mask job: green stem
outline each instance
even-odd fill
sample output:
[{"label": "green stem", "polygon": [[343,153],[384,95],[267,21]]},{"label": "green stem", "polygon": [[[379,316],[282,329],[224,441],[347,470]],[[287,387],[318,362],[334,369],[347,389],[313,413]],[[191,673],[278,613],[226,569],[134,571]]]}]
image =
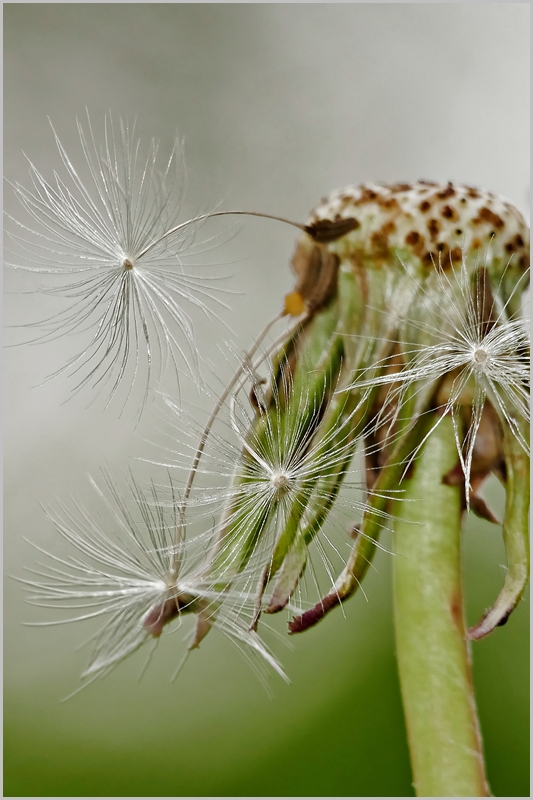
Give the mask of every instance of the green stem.
[{"label": "green stem", "polygon": [[445,417],[430,435],[415,463],[414,473],[405,484],[406,492],[397,508],[398,518],[395,525],[394,594],[397,656],[415,787],[418,796],[490,796],[485,774],[481,737],[473,690],[469,646],[464,619],[460,553],[461,503],[459,489],[442,484],[442,477],[458,461],[451,418]]}]

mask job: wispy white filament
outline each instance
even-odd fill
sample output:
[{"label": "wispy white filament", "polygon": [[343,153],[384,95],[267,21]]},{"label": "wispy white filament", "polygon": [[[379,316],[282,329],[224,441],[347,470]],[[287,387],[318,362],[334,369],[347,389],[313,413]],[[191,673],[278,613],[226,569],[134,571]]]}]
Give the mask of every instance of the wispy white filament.
[{"label": "wispy white filament", "polygon": [[[498,286],[492,295],[489,277],[485,269],[469,269],[464,259],[459,270],[449,272],[440,266],[435,272],[433,283],[421,284],[411,304],[404,311],[404,322],[400,329],[398,352],[362,372],[350,387],[390,386],[382,405],[383,409],[395,409],[394,416],[398,415],[408,394],[424,392],[426,397],[428,385],[437,389],[440,381],[447,379],[446,396],[441,411],[452,414],[459,458],[465,477],[466,498],[468,503],[470,488],[470,475],[474,446],[485,402],[488,397],[503,422],[509,426],[525,451],[529,453],[529,445],[521,431],[520,420],[529,421],[529,359],[530,337],[524,319],[517,315],[509,316],[508,308],[516,293],[522,291],[529,277],[528,271],[517,284],[506,303],[499,303]],[[471,421],[466,433],[461,432],[460,407],[465,403],[472,408]],[[404,364],[400,368],[388,369],[399,362]],[[383,425],[383,411],[376,421]],[[487,296],[491,298],[487,306]]]},{"label": "wispy white filament", "polygon": [[172,628],[180,625],[183,613],[201,614],[205,625],[218,629],[244,650],[247,657],[259,656],[285,678],[280,666],[260,638],[249,631],[246,619],[251,613],[253,599],[240,592],[222,594],[203,577],[201,552],[194,552],[194,543],[175,542],[175,534],[178,518],[177,496],[170,508],[162,504],[155,487],[146,495],[132,478],[124,494],[108,476],[105,493],[93,484],[100,497],[102,514],[97,517],[81,503],[61,504],[50,516],[65,544],[65,552],[60,557],[38,548],[46,560],[31,570],[32,578],[24,581],[30,591],[29,601],[37,605],[68,610],[68,615],[57,622],[40,623],[45,625],[74,622],[103,617],[102,625],[89,641],[92,646],[91,657],[82,677],[91,680],[105,675],[125,658],[162,632],[148,622],[158,616],[167,601],[176,602],[178,608]]},{"label": "wispy white filament", "polygon": [[17,228],[8,235],[14,246],[16,259],[8,262],[10,266],[50,276],[42,292],[67,298],[69,307],[53,316],[28,325],[40,330],[37,340],[46,340],[68,333],[93,331],[80,352],[58,372],[67,371],[75,377],[77,390],[88,383],[95,387],[105,387],[110,399],[124,383],[128,393],[142,371],[147,371],[145,386],[171,362],[176,372],[183,370],[194,376],[198,376],[198,357],[192,323],[187,309],[195,307],[212,317],[215,302],[220,304],[219,277],[209,277],[183,265],[183,255],[192,244],[200,222],[178,226],[185,184],[181,146],[178,141],[165,161],[155,140],[144,151],[132,125],[120,122],[117,131],[111,117],[104,122],[103,146],[99,146],[88,117],[86,129],[77,122],[84,162],[76,168],[54,131],[55,140],[64,169],[63,177],[56,172],[50,181],[29,161],[30,189],[14,182],[14,192],[31,221],[27,224],[13,220]]},{"label": "wispy white filament", "polygon": [[[314,589],[320,596],[333,585],[336,570],[343,565],[352,545],[350,534],[354,526],[368,508],[361,475],[354,458],[358,443],[362,440],[363,426],[353,425],[358,408],[346,413],[332,429],[322,429],[321,424],[328,393],[326,382],[321,393],[313,399],[306,389],[296,392],[291,379],[285,376],[279,388],[267,360],[259,369],[268,369],[264,387],[253,369],[247,368],[248,378],[238,393],[230,396],[227,411],[227,428],[225,434],[211,431],[208,449],[200,466],[195,465],[195,473],[209,484],[208,488],[197,487],[189,499],[189,523],[193,522],[193,530],[205,530],[205,520],[211,521],[205,547],[211,547],[211,578],[222,585],[237,582],[249,595],[256,590],[259,576],[269,569],[275,544],[294,515],[300,520],[298,527],[300,538],[323,508],[331,509],[331,519],[319,528],[304,546],[302,569],[306,566]],[[185,439],[183,452],[176,452],[171,444],[164,466],[186,472],[189,448],[193,454],[196,427],[179,405],[168,397],[164,400],[176,416],[176,438]],[[316,550],[326,574],[327,587],[319,585],[316,570],[308,559],[308,550]],[[251,386],[258,407],[250,413],[247,394]],[[340,471],[343,490],[337,497],[332,488]],[[332,402],[342,405],[344,400],[333,398]],[[383,513],[383,524],[390,518]]]}]

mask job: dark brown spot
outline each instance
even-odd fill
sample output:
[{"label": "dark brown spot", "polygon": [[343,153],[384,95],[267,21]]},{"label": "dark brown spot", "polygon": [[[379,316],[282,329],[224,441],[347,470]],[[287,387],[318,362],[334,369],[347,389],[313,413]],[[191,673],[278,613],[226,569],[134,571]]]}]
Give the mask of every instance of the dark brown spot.
[{"label": "dark brown spot", "polygon": [[387,198],[379,196],[376,201],[379,206],[384,209],[389,210],[396,208],[399,208],[399,204],[394,196]]},{"label": "dark brown spot", "polygon": [[419,205],[419,210],[424,213],[428,211],[431,207],[431,203],[427,200],[423,200]]},{"label": "dark brown spot", "polygon": [[456,193],[452,183],[450,181],[447,185],[446,189],[442,190],[442,191],[437,193],[437,197],[440,199],[446,199],[455,195]]},{"label": "dark brown spot", "polygon": [[340,238],[353,230],[357,229],[360,225],[359,221],[354,218],[348,218],[344,219],[339,219],[335,221],[327,220],[319,220],[304,227],[304,231],[315,241],[321,243],[328,243],[336,240]]},{"label": "dark brown spot", "polygon": [[415,246],[420,240],[420,234],[416,231],[410,231],[405,238],[405,243],[410,246]]},{"label": "dark brown spot", "polygon": [[455,209],[449,205],[445,205],[441,211],[442,216],[446,219],[454,221],[458,219],[458,215]]},{"label": "dark brown spot", "polygon": [[441,253],[445,250],[446,246],[444,243],[440,242],[438,242],[436,247],[437,251]]},{"label": "dark brown spot", "polygon": [[378,197],[378,194],[374,191],[368,188],[363,186],[360,190],[360,196],[354,201],[354,205],[363,205],[367,203],[375,201]]},{"label": "dark brown spot", "polygon": [[437,219],[433,218],[428,221],[427,226],[430,235],[431,241],[435,241],[441,228],[440,222]]},{"label": "dark brown spot", "polygon": [[462,229],[458,228],[455,230],[455,234],[461,236],[463,232]]},{"label": "dark brown spot", "polygon": [[515,250],[516,249],[515,245],[516,244],[512,241],[505,243],[505,249],[507,253],[512,254]]},{"label": "dark brown spot", "polygon": [[453,262],[457,262],[462,260],[462,251],[460,247],[454,247],[450,252],[450,257],[452,261]]},{"label": "dark brown spot", "polygon": [[524,246],[524,242],[522,236],[519,234],[517,234],[514,241],[515,241],[516,246],[520,248]]},{"label": "dark brown spot", "polygon": [[418,181],[418,183],[423,185],[433,187],[438,186],[438,184],[436,182],[424,180],[422,179]]},{"label": "dark brown spot", "polygon": [[371,237],[371,243],[374,253],[377,257],[386,258],[389,254],[389,237],[396,229],[395,222],[389,221],[382,226],[379,230],[374,232]]},{"label": "dark brown spot", "polygon": [[472,199],[478,199],[480,198],[480,194],[478,190],[472,187],[465,187],[467,190],[467,196]]},{"label": "dark brown spot", "polygon": [[493,227],[497,229],[501,229],[505,227],[505,223],[500,217],[485,206],[479,210],[477,217],[472,220],[472,224],[490,223]]},{"label": "dark brown spot", "polygon": [[405,238],[405,243],[413,249],[413,252],[418,258],[422,258],[425,251],[425,239],[422,235],[415,231],[411,231]]},{"label": "dark brown spot", "polygon": [[466,198],[462,197],[459,200],[460,203],[464,205],[464,204],[468,203],[467,202]]}]

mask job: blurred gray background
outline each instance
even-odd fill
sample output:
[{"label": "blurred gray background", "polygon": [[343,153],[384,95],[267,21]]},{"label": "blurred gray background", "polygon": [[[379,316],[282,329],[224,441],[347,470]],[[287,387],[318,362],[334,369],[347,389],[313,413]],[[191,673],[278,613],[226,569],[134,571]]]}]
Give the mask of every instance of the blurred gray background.
[{"label": "blurred gray background", "polygon": [[[529,4],[140,4],[4,4],[5,177],[29,184],[23,150],[48,177],[59,162],[47,116],[69,152],[78,151],[75,119],[89,109],[95,129],[101,130],[104,113],[136,119],[139,133],[169,149],[177,131],[185,140],[189,187],[184,213],[214,198],[227,207],[257,210],[302,220],[323,195],[340,186],[365,181],[454,180],[502,193],[528,215],[529,135]],[[167,680],[178,660],[179,636],[165,643],[141,684],[136,681],[142,659],[134,659],[65,704],[58,701],[75,686],[86,657],[75,649],[85,636],[76,626],[39,629],[20,626],[37,615],[24,601],[20,587],[7,580],[5,637],[6,795],[225,795],[407,796],[412,790],[394,661],[389,556],[380,554],[365,584],[368,602],[360,595],[314,630],[293,640],[294,651],[279,651],[293,686],[273,680],[271,701],[238,653],[220,639],[207,640],[175,685]],[[143,454],[149,423],[134,428],[134,414],[103,410],[86,392],[67,402],[72,384],[66,377],[33,389],[74,350],[71,339],[5,351],[5,560],[8,573],[20,576],[36,555],[23,541],[25,536],[47,547],[55,535],[39,504],[90,492],[85,473],[96,474],[104,461],[123,474],[130,458]],[[523,602],[507,626],[474,647],[474,671],[493,794],[528,796],[528,605]],[[233,274],[233,339],[241,348],[278,309],[293,280],[288,266],[295,238],[292,229],[252,219],[211,258]],[[465,544],[468,610],[471,622],[492,601],[502,581],[504,560],[498,527],[468,522]],[[42,297],[12,293],[32,288],[31,282],[7,275],[6,320],[15,325],[43,316]],[[208,356],[217,357],[213,331],[206,325],[197,335]],[[17,204],[6,187],[5,209],[17,215]],[[24,340],[24,332],[8,330],[7,343]]]}]

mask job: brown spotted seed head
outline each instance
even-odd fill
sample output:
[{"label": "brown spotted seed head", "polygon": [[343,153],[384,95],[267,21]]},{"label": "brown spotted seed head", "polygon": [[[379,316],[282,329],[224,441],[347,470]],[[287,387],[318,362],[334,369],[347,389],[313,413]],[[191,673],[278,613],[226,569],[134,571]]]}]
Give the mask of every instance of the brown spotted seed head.
[{"label": "brown spotted seed head", "polygon": [[496,281],[510,266],[514,273],[522,274],[529,268],[529,230],[521,213],[510,203],[494,194],[467,186],[421,181],[415,183],[382,184],[372,183],[337,190],[323,200],[312,212],[305,227],[307,234],[300,240],[293,258],[293,269],[297,276],[296,290],[312,309],[321,307],[337,274],[330,255],[336,255],[341,262],[354,256],[371,259],[374,265],[381,263],[397,264],[399,259],[413,259],[424,268],[431,269],[440,264],[443,269],[460,266],[463,258],[473,258],[478,263],[490,262],[489,272]]},{"label": "brown spotted seed head", "polygon": [[308,223],[310,227],[326,220],[339,221],[346,218],[355,219],[358,224],[349,235],[353,242],[357,240],[367,255],[377,257],[386,257],[394,250],[410,249],[414,256],[425,262],[438,261],[439,254],[444,267],[445,252],[452,262],[461,259],[460,252],[482,251],[490,246],[492,258],[507,263],[510,256],[524,271],[529,265],[529,230],[523,217],[513,205],[491,193],[465,186],[450,183],[442,184],[421,181],[413,184],[367,184],[357,187],[350,187],[334,192],[314,210]]}]

